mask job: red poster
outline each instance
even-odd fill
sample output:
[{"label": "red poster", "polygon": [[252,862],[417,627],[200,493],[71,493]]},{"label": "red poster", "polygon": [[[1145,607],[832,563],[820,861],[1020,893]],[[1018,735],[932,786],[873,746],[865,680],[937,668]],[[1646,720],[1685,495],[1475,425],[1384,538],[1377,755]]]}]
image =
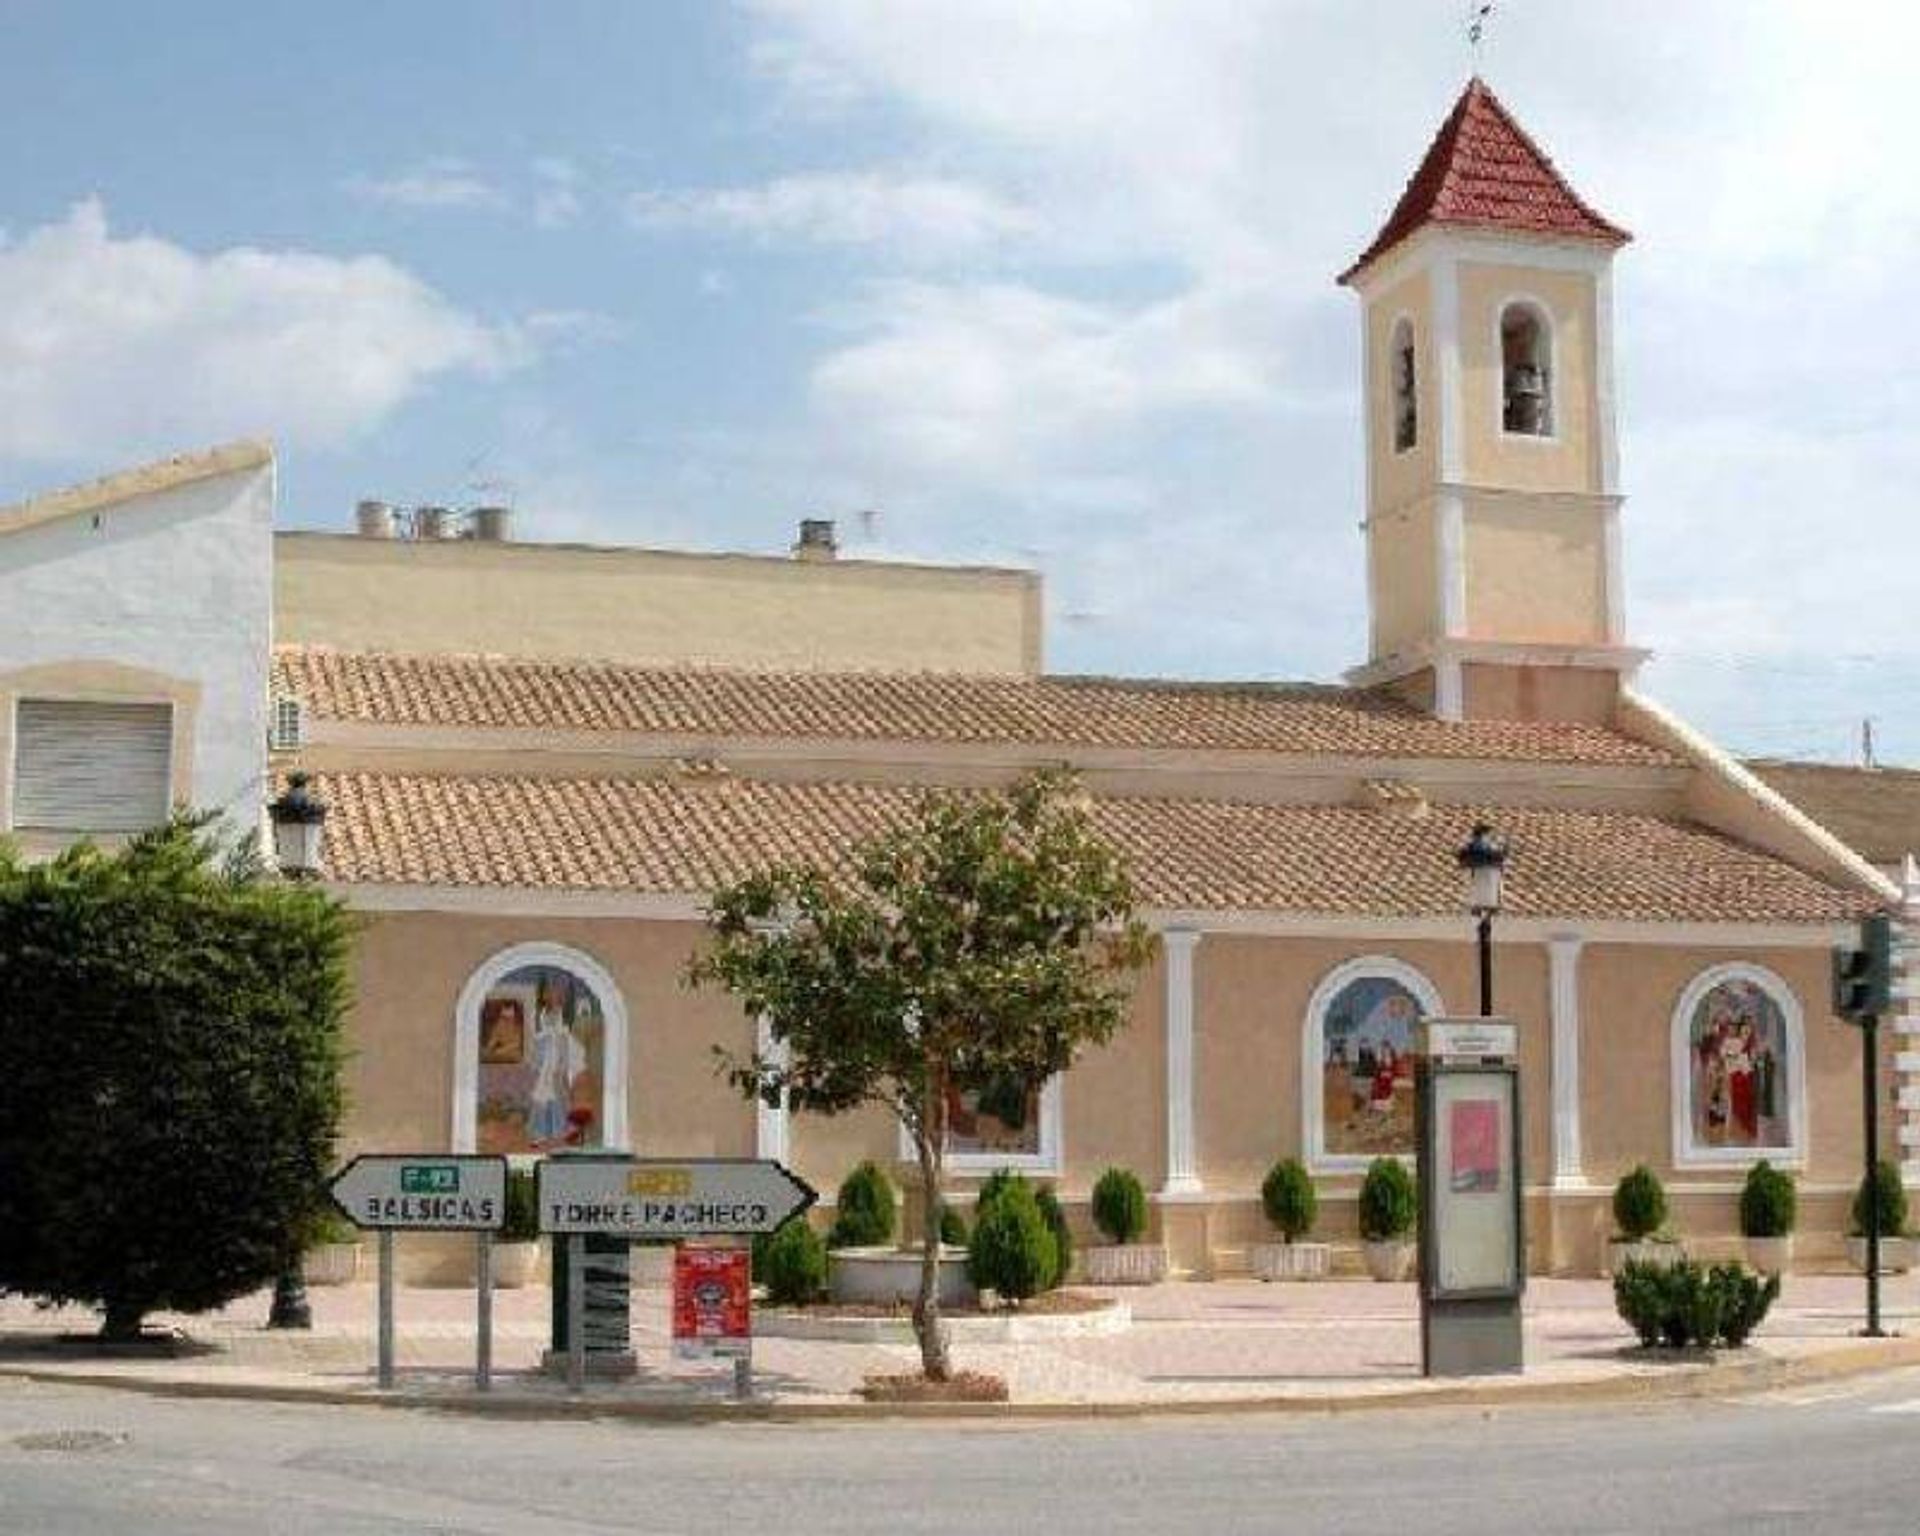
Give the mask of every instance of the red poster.
[{"label": "red poster", "polygon": [[1450,1143],[1450,1190],[1459,1193],[1490,1193],[1499,1191],[1501,1181],[1500,1102],[1494,1099],[1462,1099],[1450,1103],[1449,1137]]},{"label": "red poster", "polygon": [[747,1354],[751,1332],[750,1254],[745,1250],[684,1246],[676,1248],[673,1271],[673,1332],[676,1354],[685,1359]]}]

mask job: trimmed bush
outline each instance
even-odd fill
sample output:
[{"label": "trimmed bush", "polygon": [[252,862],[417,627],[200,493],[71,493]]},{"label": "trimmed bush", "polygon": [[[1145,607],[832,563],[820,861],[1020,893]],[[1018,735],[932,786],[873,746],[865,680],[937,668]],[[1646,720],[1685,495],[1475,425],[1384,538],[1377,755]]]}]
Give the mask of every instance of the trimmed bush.
[{"label": "trimmed bush", "polygon": [[1616,1229],[1621,1241],[1638,1242],[1653,1236],[1666,1225],[1668,1210],[1666,1195],[1659,1179],[1645,1164],[1640,1164],[1620,1179],[1612,1196],[1612,1208]]},{"label": "trimmed bush", "polygon": [[1278,1162],[1271,1168],[1262,1184],[1261,1195],[1263,1208],[1268,1220],[1281,1235],[1284,1242],[1293,1243],[1311,1232],[1317,1216],[1317,1195],[1311,1178],[1298,1159],[1289,1158]]},{"label": "trimmed bush", "polygon": [[1745,1343],[1779,1294],[1779,1277],[1759,1277],[1737,1262],[1706,1266],[1687,1259],[1670,1265],[1628,1262],[1614,1281],[1616,1308],[1645,1348],[1661,1344],[1674,1348],[1739,1347]]},{"label": "trimmed bush", "polygon": [[818,1299],[825,1290],[828,1270],[828,1256],[825,1244],[804,1218],[795,1218],[755,1247],[756,1268],[771,1303],[785,1305],[807,1305]]},{"label": "trimmed bush", "polygon": [[1906,1233],[1908,1217],[1908,1203],[1897,1166],[1890,1161],[1876,1161],[1871,1185],[1865,1177],[1861,1181],[1851,1206],[1852,1236],[1866,1235],[1872,1200],[1879,1206],[1879,1233],[1884,1237],[1900,1236]]},{"label": "trimmed bush", "polygon": [[1361,1237],[1366,1241],[1381,1242],[1402,1240],[1413,1230],[1417,1217],[1417,1191],[1414,1179],[1399,1158],[1383,1156],[1375,1158],[1369,1167],[1360,1190],[1358,1216]]},{"label": "trimmed bush", "polygon": [[509,1168],[505,1190],[504,1225],[499,1235],[501,1242],[525,1242],[538,1241],[540,1236],[535,1172],[530,1168]]},{"label": "trimmed bush", "polygon": [[1014,1182],[1022,1177],[1009,1168],[1000,1168],[993,1171],[982,1181],[976,1193],[975,1210],[975,1220]]},{"label": "trimmed bush", "polygon": [[1147,1199],[1141,1182],[1130,1170],[1110,1166],[1101,1174],[1092,1191],[1091,1204],[1094,1222],[1114,1243],[1124,1245],[1138,1240],[1147,1229]]},{"label": "trimmed bush", "polygon": [[182,817],[111,852],[82,842],[44,863],[25,862],[0,840],[0,1019],[7,1033],[7,1068],[0,1076],[0,1292],[100,1308],[106,1338],[133,1338],[151,1311],[211,1311],[266,1284],[299,1263],[323,1204],[341,1110],[342,1026],[348,999],[353,918],[318,886],[265,878],[252,841],[225,846],[201,817]]},{"label": "trimmed bush", "polygon": [[1051,1186],[1040,1186],[1035,1193],[1036,1203],[1054,1239],[1056,1255],[1053,1271],[1043,1287],[1048,1290],[1056,1288],[1065,1281],[1071,1268],[1073,1252],[1073,1241],[1065,1210]]},{"label": "trimmed bush", "polygon": [[968,1228],[965,1220],[956,1207],[943,1203],[940,1210],[939,1231],[941,1243],[952,1246],[963,1247],[968,1244]]},{"label": "trimmed bush", "polygon": [[1763,1160],[1750,1169],[1741,1193],[1739,1210],[1742,1235],[1749,1238],[1779,1238],[1789,1236],[1796,1226],[1797,1202],[1795,1186],[1790,1176]]},{"label": "trimmed bush", "polygon": [[896,1226],[897,1208],[894,1186],[884,1171],[870,1160],[861,1163],[844,1179],[838,1190],[835,1215],[827,1240],[829,1248],[877,1246],[892,1242]]},{"label": "trimmed bush", "polygon": [[994,1290],[1003,1301],[1015,1305],[1045,1289],[1058,1264],[1057,1246],[1031,1185],[1017,1177],[978,1215],[969,1244],[968,1273],[976,1287]]}]

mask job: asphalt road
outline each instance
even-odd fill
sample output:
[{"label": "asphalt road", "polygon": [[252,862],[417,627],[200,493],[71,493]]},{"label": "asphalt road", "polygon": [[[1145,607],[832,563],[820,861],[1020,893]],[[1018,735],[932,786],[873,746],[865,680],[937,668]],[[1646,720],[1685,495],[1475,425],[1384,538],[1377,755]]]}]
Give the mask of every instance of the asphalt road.
[{"label": "asphalt road", "polygon": [[1565,1409],[1056,1423],[660,1427],[629,1423],[542,1423],[349,1408],[283,1407],[165,1399],[0,1380],[0,1531],[49,1536],[420,1533],[736,1532],[748,1536],[875,1532],[1071,1536],[1113,1533],[1326,1532],[1429,1536],[1506,1533],[1920,1532],[1920,1370],[1829,1387],[1746,1399],[1594,1411]]}]

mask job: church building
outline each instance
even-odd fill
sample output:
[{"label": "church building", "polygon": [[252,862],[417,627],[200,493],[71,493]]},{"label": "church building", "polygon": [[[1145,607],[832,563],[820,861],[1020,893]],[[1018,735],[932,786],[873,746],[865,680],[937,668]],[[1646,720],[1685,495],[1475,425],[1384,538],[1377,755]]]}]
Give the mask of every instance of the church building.
[{"label": "church building", "polygon": [[[14,615],[0,642],[0,823],[30,842],[124,829],[134,784],[146,810],[183,798],[249,820],[285,772],[303,770],[328,808],[324,878],[361,914],[344,1151],[452,1149],[531,1157],[559,1145],[783,1159],[827,1193],[864,1157],[909,1172],[901,1129],[878,1110],[824,1120],[747,1102],[715,1075],[712,1047],[750,1048],[758,1028],[731,1000],[682,985],[712,888],[769,862],[826,861],[908,814],[925,787],[999,785],[1040,764],[1075,767],[1160,939],[1125,1031],[1032,1093],[954,1103],[951,1160],[959,1189],[1004,1166],[1054,1182],[1078,1226],[1099,1172],[1120,1164],[1141,1176],[1178,1273],[1233,1274],[1265,1232],[1258,1187],[1277,1158],[1300,1156],[1319,1182],[1325,1236],[1352,1240],[1359,1177],[1374,1156],[1412,1153],[1411,1056],[1418,1019],[1478,1010],[1475,934],[1455,853],[1483,821],[1511,848],[1495,935],[1496,1008],[1519,1025],[1529,1262],[1537,1272],[1596,1273],[1618,1176],[1645,1161],[1667,1182],[1675,1227],[1698,1253],[1736,1252],[1740,1180],[1763,1157],[1800,1181],[1803,1265],[1834,1265],[1860,1162],[1859,1034],[1829,1017],[1828,950],[1902,892],[1884,872],[1637,688],[1620,558],[1626,527],[1614,407],[1612,268],[1630,237],[1579,196],[1479,79],[1468,84],[1381,229],[1339,279],[1357,301],[1365,393],[1367,654],[1338,686],[1055,676],[1043,668],[1040,582],[1028,572],[853,561],[813,522],[787,559],[514,543],[493,515],[449,539],[440,518],[366,507],[357,533],[271,532],[272,455],[244,444],[0,510],[0,586]],[[1920,1183],[1920,1054],[1907,1049],[1920,1020],[1887,1031],[1885,1148]],[[453,1271],[462,1253],[421,1244],[410,1263]]]}]

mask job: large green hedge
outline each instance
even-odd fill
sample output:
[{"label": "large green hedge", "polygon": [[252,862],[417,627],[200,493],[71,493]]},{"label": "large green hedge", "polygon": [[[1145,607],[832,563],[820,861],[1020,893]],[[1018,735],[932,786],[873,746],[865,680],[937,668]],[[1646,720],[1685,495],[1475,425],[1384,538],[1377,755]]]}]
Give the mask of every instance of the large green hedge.
[{"label": "large green hedge", "polygon": [[255,860],[230,855],[203,832],[204,820],[182,819],[111,854],[83,845],[35,867],[0,849],[0,1018],[6,1028],[7,1070],[0,1073],[0,1290],[102,1308],[109,1336],[134,1334],[148,1311],[212,1309],[263,1284],[294,1263],[318,1224],[340,1116],[341,1029],[348,996],[349,916],[321,890],[268,878]]}]

